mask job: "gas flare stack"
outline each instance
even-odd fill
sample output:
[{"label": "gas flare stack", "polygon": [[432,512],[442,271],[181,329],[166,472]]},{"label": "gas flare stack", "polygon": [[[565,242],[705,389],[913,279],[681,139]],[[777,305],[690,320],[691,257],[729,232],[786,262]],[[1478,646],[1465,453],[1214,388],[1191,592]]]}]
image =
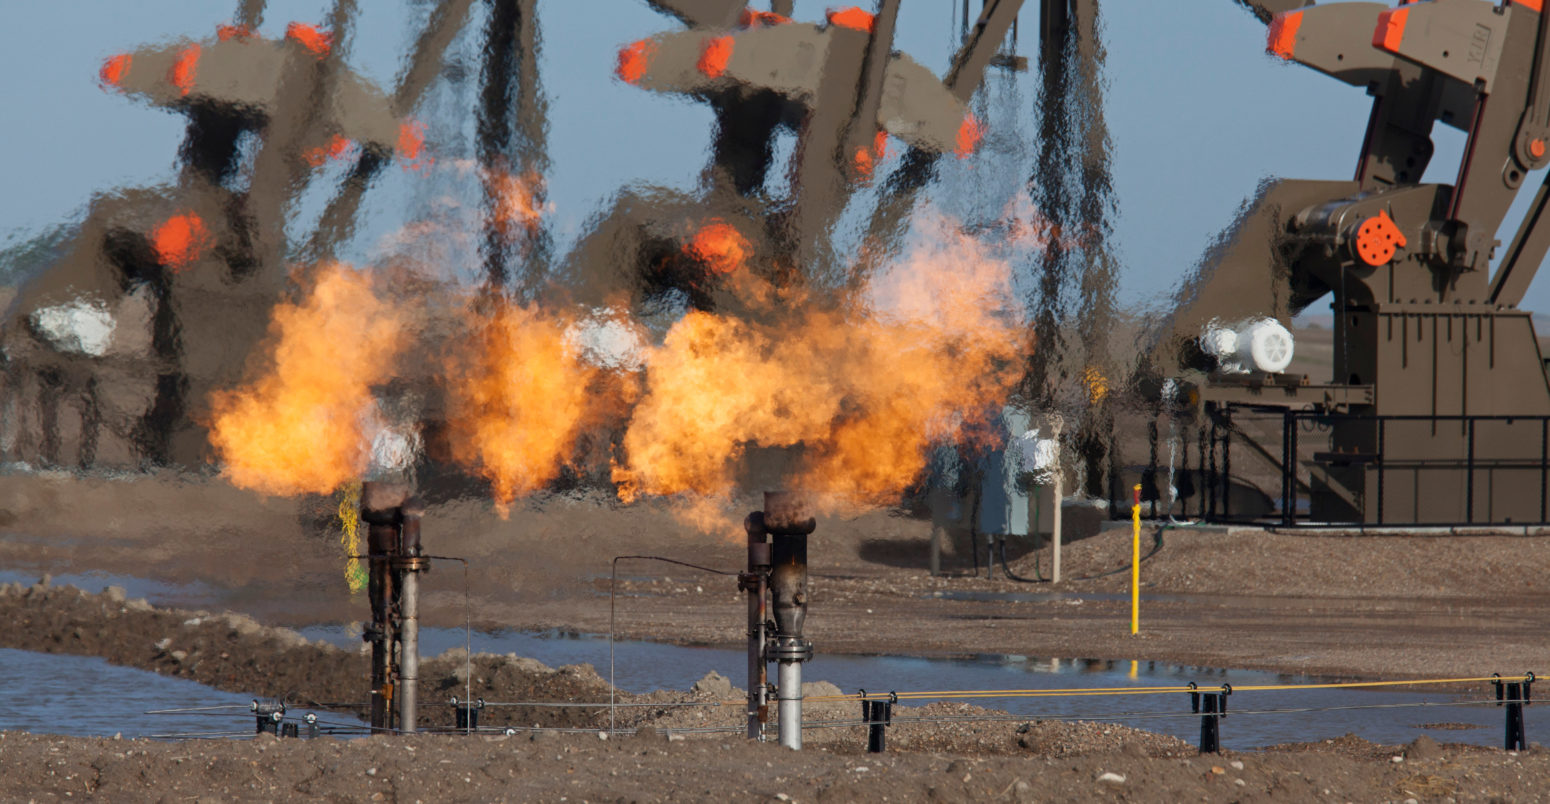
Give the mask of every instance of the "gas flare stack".
[{"label": "gas flare stack", "polygon": [[373,621],[362,637],[372,645],[371,695],[371,726],[374,732],[397,730],[409,734],[417,731],[418,631],[418,575],[429,570],[429,560],[421,550],[421,521],[425,508],[406,483],[369,481],[362,484],[361,519],[368,524],[369,592]]},{"label": "gas flare stack", "polygon": [[[750,739],[763,740],[763,728],[768,716],[768,662],[777,662],[778,733],[781,745],[794,749],[801,749],[802,691],[801,664],[813,657],[813,644],[802,637],[807,608],[807,539],[817,525],[805,496],[791,491],[766,491],[764,510],[752,512],[745,520],[748,550],[748,570],[739,577],[739,588],[748,594],[748,642],[749,676],[747,714],[747,734]],[[773,623],[767,618],[773,610]]]}]

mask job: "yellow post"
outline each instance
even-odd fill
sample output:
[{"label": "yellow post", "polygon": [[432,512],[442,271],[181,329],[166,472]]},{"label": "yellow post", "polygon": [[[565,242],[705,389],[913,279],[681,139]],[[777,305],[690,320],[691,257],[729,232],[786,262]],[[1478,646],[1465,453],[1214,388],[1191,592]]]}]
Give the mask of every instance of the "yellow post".
[{"label": "yellow post", "polygon": [[1137,634],[1139,627],[1139,571],[1140,551],[1141,515],[1141,487],[1138,483],[1133,489],[1134,495],[1132,514],[1133,529],[1132,580],[1131,635]]}]

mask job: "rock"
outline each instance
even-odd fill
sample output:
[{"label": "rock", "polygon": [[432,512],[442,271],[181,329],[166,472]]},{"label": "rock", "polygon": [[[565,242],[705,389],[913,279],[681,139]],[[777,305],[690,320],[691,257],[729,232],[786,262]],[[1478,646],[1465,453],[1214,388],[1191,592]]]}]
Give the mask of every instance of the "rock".
[{"label": "rock", "polygon": [[204,621],[199,617],[194,617],[182,622],[183,626],[188,627],[195,627],[201,624]]},{"label": "rock", "polygon": [[519,672],[529,675],[542,676],[553,674],[556,670],[535,659],[524,657],[518,657],[515,653],[506,655],[506,664]]},{"label": "rock", "polygon": [[1245,764],[1240,760],[1235,760],[1230,763],[1230,767],[1236,770],[1242,770],[1245,768]]},{"label": "rock", "polygon": [[606,731],[600,731],[596,734],[601,741],[607,741],[609,738],[609,733]]},{"label": "rock", "polygon": [[118,586],[109,586],[103,589],[102,596],[109,602],[115,604],[123,604],[127,598],[126,590],[122,587]]},{"label": "rock", "polygon": [[263,631],[263,626],[251,617],[240,613],[228,612],[220,615],[220,618],[232,631],[241,636],[250,636]]},{"label": "rock", "polygon": [[842,690],[834,684],[824,681],[820,681],[802,684],[802,693],[804,698],[838,696],[843,694]]},{"label": "rock", "polygon": [[1126,781],[1126,777],[1122,775],[1111,772],[1105,772],[1097,777],[1096,782],[1105,784],[1123,785]]},{"label": "rock", "polygon": [[154,647],[159,651],[165,652],[172,642],[171,637],[166,637],[154,643]]},{"label": "rock", "polygon": [[719,699],[724,699],[730,697],[732,693],[732,685],[729,679],[713,670],[702,678],[694,683],[691,688],[691,692],[710,696]]},{"label": "rock", "polygon": [[52,582],[52,574],[46,573],[40,577],[36,583],[36,586],[43,588],[49,588]]},{"label": "rock", "polygon": [[1401,763],[1404,761],[1404,757],[1400,755],[1393,755],[1390,761],[1393,763]]},{"label": "rock", "polygon": [[172,659],[181,664],[188,656],[188,652],[180,650],[175,650],[169,654]]},{"label": "rock", "polygon": [[1442,749],[1433,739],[1426,735],[1422,735],[1405,746],[1404,755],[1407,759],[1414,761],[1420,761],[1436,759],[1442,756]]},{"label": "rock", "polygon": [[604,679],[600,676],[592,665],[587,663],[566,665],[559,668],[557,672],[561,674],[573,677],[579,680],[599,682],[604,682]]},{"label": "rock", "polygon": [[310,644],[308,640],[298,632],[288,628],[277,628],[273,630],[272,636],[275,640],[280,643],[281,647],[287,649],[292,649],[305,647]]},{"label": "rock", "polygon": [[149,612],[155,609],[145,598],[137,598],[126,601],[124,605],[124,609],[134,612]]}]

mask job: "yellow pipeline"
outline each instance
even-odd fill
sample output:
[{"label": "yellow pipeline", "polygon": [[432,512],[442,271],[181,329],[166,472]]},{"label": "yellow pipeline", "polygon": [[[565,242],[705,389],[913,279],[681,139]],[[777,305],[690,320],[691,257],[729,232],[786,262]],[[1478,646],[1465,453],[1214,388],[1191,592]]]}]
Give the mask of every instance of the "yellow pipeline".
[{"label": "yellow pipeline", "polygon": [[[1056,697],[1067,696],[1175,694],[1185,692],[1213,692],[1216,688],[1204,687],[1192,691],[1186,686],[1145,686],[1141,687],[1044,689],[910,691],[890,693],[868,693],[865,700],[884,700],[894,697],[900,700],[916,699]],[[1369,688],[1495,682],[1516,682],[1529,680],[1530,676],[1466,677],[1413,680],[1270,685],[1253,685],[1233,686],[1233,693],[1259,691],[1332,689],[1339,688]],[[855,701],[863,699],[859,694],[845,695],[809,696],[804,699],[809,702]],[[724,702],[729,705],[746,705],[744,700]]]}]

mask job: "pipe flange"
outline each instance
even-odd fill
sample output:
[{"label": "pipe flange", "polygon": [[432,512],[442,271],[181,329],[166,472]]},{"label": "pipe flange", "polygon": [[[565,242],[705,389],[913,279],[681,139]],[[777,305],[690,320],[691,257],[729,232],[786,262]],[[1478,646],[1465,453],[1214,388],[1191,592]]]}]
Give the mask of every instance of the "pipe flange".
[{"label": "pipe flange", "polygon": [[406,571],[419,572],[429,570],[431,561],[427,556],[395,556],[388,560],[389,568],[396,571]]},{"label": "pipe flange", "polygon": [[804,662],[810,660],[814,656],[813,646],[810,641],[787,638],[769,644],[766,650],[767,658],[772,661],[789,661]]}]

